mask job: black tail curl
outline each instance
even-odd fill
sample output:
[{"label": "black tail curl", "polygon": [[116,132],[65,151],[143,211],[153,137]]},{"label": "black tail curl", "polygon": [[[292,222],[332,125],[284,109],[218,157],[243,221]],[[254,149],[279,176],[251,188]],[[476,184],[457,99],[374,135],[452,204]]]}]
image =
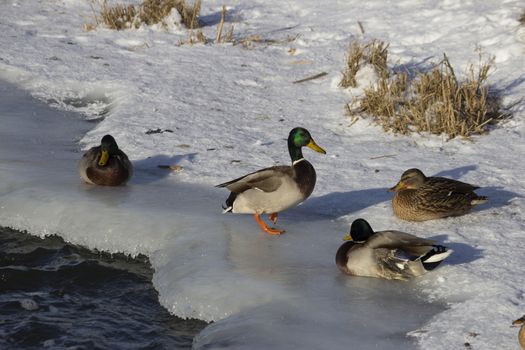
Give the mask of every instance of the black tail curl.
[{"label": "black tail curl", "polygon": [[439,245],[434,245],[432,250],[428,252],[423,256],[420,259],[422,263],[425,270],[430,271],[436,268],[442,261],[442,260],[430,262],[425,262],[428,260],[433,256],[437,254],[441,254],[446,252],[448,251],[447,247]]},{"label": "black tail curl", "polygon": [[226,200],[225,203],[225,207],[223,204],[222,207],[224,211],[225,212],[231,212],[233,209],[233,204],[238,194],[233,192],[231,192],[229,196]]}]

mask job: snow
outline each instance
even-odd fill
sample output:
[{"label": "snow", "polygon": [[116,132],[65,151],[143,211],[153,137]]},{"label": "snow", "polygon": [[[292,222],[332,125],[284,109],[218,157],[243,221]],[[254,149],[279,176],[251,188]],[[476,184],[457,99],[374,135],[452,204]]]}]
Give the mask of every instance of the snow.
[{"label": "snow", "polygon": [[[216,321],[196,338],[194,347],[241,348],[407,348],[414,339],[418,348],[445,349],[464,347],[466,341],[475,349],[517,349],[516,331],[508,325],[523,313],[525,279],[519,267],[524,263],[525,191],[523,156],[525,68],[523,61],[525,30],[517,20],[524,8],[521,1],[366,1],[229,1],[226,28],[233,24],[236,37],[258,35],[274,43],[179,45],[189,34],[179,26],[155,26],[117,32],[102,28],[86,33],[81,27],[93,17],[88,0],[16,1],[1,2],[0,79],[9,82],[1,85],[0,174],[0,224],[42,236],[56,233],[71,242],[106,251],[148,254],[155,269],[153,284],[160,294],[160,302],[175,315]],[[472,141],[425,135],[395,136],[366,120],[353,121],[344,115],[344,105],[360,93],[337,88],[348,45],[354,40],[379,39],[389,43],[389,63],[399,69],[415,66],[426,67],[446,53],[459,76],[478,60],[478,52],[495,56],[496,67],[489,79],[513,114],[513,118]],[[288,231],[281,237],[266,237],[249,215],[222,215],[220,206],[228,193],[212,186],[269,165],[289,163],[285,140],[290,129],[300,125],[309,129],[316,142],[328,152],[326,156],[305,150],[319,177],[313,196],[302,205],[279,215],[279,226]],[[442,267],[408,284],[342,276],[332,260],[352,220],[365,217],[375,229],[397,229],[439,240],[455,250]],[[491,200],[467,216],[420,223],[403,222],[392,215],[387,189],[395,184],[404,170],[416,166],[429,175],[445,176],[483,186],[478,192]],[[82,151],[96,144],[110,132],[135,164],[136,173],[128,186],[120,188],[97,188],[80,183],[76,167]],[[202,11],[205,36],[214,38],[222,2],[204,1]],[[325,71],[329,76],[299,84],[291,82]],[[182,165],[182,172],[170,172],[156,165]],[[9,84],[13,84],[44,102],[36,102]],[[145,134],[158,128],[174,132]],[[365,74],[359,81],[363,86],[370,76]]]}]

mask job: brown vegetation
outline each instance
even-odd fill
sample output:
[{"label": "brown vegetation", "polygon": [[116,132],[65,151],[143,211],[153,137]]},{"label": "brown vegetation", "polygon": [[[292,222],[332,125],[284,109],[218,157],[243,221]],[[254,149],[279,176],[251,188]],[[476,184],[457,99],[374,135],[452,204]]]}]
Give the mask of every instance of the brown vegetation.
[{"label": "brown vegetation", "polygon": [[234,28],[232,24],[229,29],[226,33],[227,34],[223,35],[223,31],[225,20],[227,13],[226,6],[222,6],[221,14],[221,18],[217,28],[216,38],[215,39],[215,43],[220,43],[233,42],[233,30]]},{"label": "brown vegetation", "polygon": [[137,11],[133,5],[124,5],[118,4],[111,6],[107,5],[107,1],[103,1],[101,4],[100,17],[101,21],[110,29],[120,30],[127,29],[131,27],[135,18]]},{"label": "brown vegetation", "polygon": [[[198,17],[200,12],[201,4],[201,0],[195,0],[194,4],[189,4],[184,0],[144,0],[139,6],[116,4],[109,5],[108,0],[91,0],[91,6],[93,11],[96,24],[84,24],[85,30],[91,30],[101,23],[110,29],[121,30],[132,28],[137,28],[144,24],[151,25],[159,23],[166,25],[165,20],[170,13],[175,8],[180,15],[182,24],[191,30],[199,27]],[[98,5],[99,9],[98,14],[94,7]]]},{"label": "brown vegetation", "polygon": [[174,7],[181,16],[181,21],[188,29],[194,29],[199,27],[198,21],[198,17],[201,7],[201,0],[197,0],[191,5],[187,4],[184,0],[144,0],[140,6],[139,15],[140,22],[149,25],[160,23],[168,16]]},{"label": "brown vegetation", "polygon": [[[381,42],[379,59],[367,61],[375,67],[383,67],[379,72],[384,72],[376,84],[364,90],[364,96],[346,107],[351,114],[362,113],[370,116],[387,131],[405,134],[412,132],[429,132],[435,134],[447,134],[451,139],[458,136],[467,137],[472,135],[485,133],[489,124],[493,124],[509,115],[501,111],[500,100],[495,92],[489,90],[487,82],[488,74],[492,64],[492,60],[485,63],[480,62],[477,68],[471,65],[465,79],[459,81],[446,55],[441,62],[428,72],[400,72],[388,78],[388,71],[386,67],[387,48]],[[352,63],[355,68],[349,69],[350,64],[347,65],[347,76],[342,79],[350,82],[349,75],[353,74],[354,83],[359,64]],[[354,57],[359,57],[366,45],[351,45],[351,52]],[[355,62],[356,58],[349,55],[349,61]],[[412,80],[409,76],[415,76]]]},{"label": "brown vegetation", "polygon": [[378,40],[374,40],[369,43],[363,43],[356,41],[350,45],[346,58],[346,66],[343,72],[343,77],[338,86],[344,88],[353,87],[357,87],[357,82],[355,77],[360,68],[365,64],[370,64],[381,78],[388,78],[389,74],[387,65],[388,47],[384,42]]}]

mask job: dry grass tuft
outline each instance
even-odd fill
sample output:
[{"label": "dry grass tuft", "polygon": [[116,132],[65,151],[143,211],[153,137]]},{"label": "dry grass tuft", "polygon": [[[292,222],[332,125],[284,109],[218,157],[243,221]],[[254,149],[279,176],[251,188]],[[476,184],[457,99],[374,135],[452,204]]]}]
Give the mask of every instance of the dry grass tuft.
[{"label": "dry grass tuft", "polygon": [[144,0],[140,6],[139,16],[140,22],[150,25],[158,23],[162,23],[165,18],[169,15],[173,8],[177,10],[181,17],[181,21],[188,29],[194,29],[199,27],[198,18],[201,7],[201,0],[197,0],[191,5],[187,4],[185,0]]},{"label": "dry grass tuft", "polygon": [[372,65],[377,74],[382,78],[388,78],[389,74],[387,65],[388,47],[384,42],[378,40],[374,40],[369,43],[354,42],[350,45],[346,59],[346,66],[343,72],[343,77],[338,86],[344,88],[353,87],[357,87],[357,82],[355,78],[356,74],[363,65],[368,64]]},{"label": "dry grass tuft", "polygon": [[433,69],[429,72],[417,74],[413,80],[409,82],[407,73],[400,73],[391,78],[381,78],[376,85],[365,89],[364,96],[358,103],[358,107],[347,106],[349,112],[362,112],[372,116],[385,130],[405,134],[415,131],[420,132],[424,131],[436,134],[446,133],[451,139],[458,136],[468,137],[472,135],[486,133],[486,125],[495,123],[508,115],[502,112],[498,96],[489,90],[487,83],[488,74],[492,64],[492,60],[486,63],[480,62],[477,70],[471,64],[467,78],[463,81],[458,81],[448,58],[445,54],[443,60]]},{"label": "dry grass tuft", "polygon": [[[171,12],[174,7],[180,15],[182,24],[191,29],[195,29],[199,27],[199,21],[198,19],[201,7],[201,0],[196,0],[192,5],[187,4],[185,0],[145,0],[138,6],[117,4],[109,5],[107,0],[92,0],[90,4],[93,11],[95,22],[97,24],[89,23],[84,25],[85,30],[92,30],[101,23],[110,29],[121,30],[132,28],[138,28],[143,23],[149,25],[160,23],[167,26],[165,22],[166,18]],[[98,16],[95,8],[97,3],[100,10]]]},{"label": "dry grass tuft", "polygon": [[401,74],[396,74],[392,79],[382,78],[379,80],[376,86],[365,89],[364,96],[360,102],[359,111],[376,116],[382,120],[378,121],[385,126],[384,118],[389,121],[386,125],[394,124],[394,127],[390,126],[386,129],[392,128],[399,131],[400,127],[396,125],[402,121],[398,118],[396,118],[397,112],[401,106],[405,104],[405,95],[407,88],[407,76],[406,72]]},{"label": "dry grass tuft", "polygon": [[124,5],[118,4],[111,6],[108,5],[106,0],[101,3],[100,16],[101,21],[109,28],[116,30],[122,30],[131,28],[133,24],[134,19],[136,15],[136,8],[132,5]]}]

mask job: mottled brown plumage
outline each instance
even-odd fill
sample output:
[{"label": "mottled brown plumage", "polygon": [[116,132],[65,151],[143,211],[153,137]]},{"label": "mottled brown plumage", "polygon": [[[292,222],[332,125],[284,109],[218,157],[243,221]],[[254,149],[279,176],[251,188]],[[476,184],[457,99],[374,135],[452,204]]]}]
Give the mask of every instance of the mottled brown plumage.
[{"label": "mottled brown plumage", "polygon": [[514,321],[513,322],[512,324],[516,326],[522,325],[521,326],[518,335],[518,341],[521,347],[521,348],[525,350],[525,315],[520,318]]},{"label": "mottled brown plumage", "polygon": [[418,169],[410,169],[404,172],[399,183],[390,190],[395,192],[392,202],[393,212],[401,219],[413,221],[422,221],[436,219],[451,216],[458,216],[466,214],[476,205],[484,203],[488,200],[486,196],[479,196],[474,192],[478,187],[456,180],[439,177],[427,177]]}]

